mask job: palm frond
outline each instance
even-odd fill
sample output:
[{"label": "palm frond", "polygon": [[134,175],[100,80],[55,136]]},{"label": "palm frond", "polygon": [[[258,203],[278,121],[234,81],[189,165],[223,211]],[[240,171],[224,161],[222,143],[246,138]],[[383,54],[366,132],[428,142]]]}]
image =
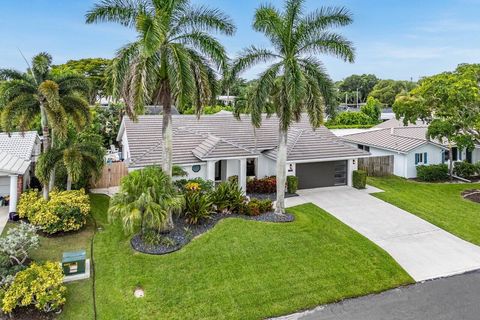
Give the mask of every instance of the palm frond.
[{"label": "palm frond", "polygon": [[352,42],[346,39],[342,36],[335,33],[326,32],[321,35],[305,41],[298,50],[297,54],[301,55],[306,54],[328,54],[340,58],[345,61],[350,62],[354,62],[355,58],[355,50],[353,46]]},{"label": "palm frond", "polygon": [[171,32],[172,36],[177,36],[183,33],[198,32],[207,32],[209,33],[216,32],[227,35],[232,35],[235,33],[236,29],[235,25],[229,16],[217,9],[212,9],[204,6],[193,8],[191,7],[184,10],[175,21],[176,23]]},{"label": "palm frond", "polygon": [[97,4],[90,10],[86,13],[86,23],[89,24],[103,22],[115,22],[127,27],[134,27],[136,23],[136,17],[142,12],[144,12],[147,5],[145,0],[103,0],[98,4]]}]

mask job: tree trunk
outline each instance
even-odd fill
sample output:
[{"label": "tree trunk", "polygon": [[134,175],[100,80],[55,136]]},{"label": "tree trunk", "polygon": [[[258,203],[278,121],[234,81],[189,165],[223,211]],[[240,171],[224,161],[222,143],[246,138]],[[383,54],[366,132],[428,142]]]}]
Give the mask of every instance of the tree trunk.
[{"label": "tree trunk", "polygon": [[[41,120],[42,133],[43,141],[42,140],[43,148],[43,152],[47,152],[50,148],[50,139],[48,123],[46,112],[43,105],[43,102],[40,102]],[[43,191],[42,189],[43,197],[44,199],[48,200],[49,196],[49,187],[48,183],[44,183],[43,186]]]},{"label": "tree trunk", "polygon": [[67,179],[66,190],[69,191],[71,190],[72,186],[72,178],[70,174],[67,174]]},{"label": "tree trunk", "polygon": [[172,121],[171,109],[171,105],[167,105],[163,104],[163,115],[162,138],[162,142],[163,146],[162,155],[162,169],[168,176],[172,177],[172,165],[173,141],[172,143],[173,138]]},{"label": "tree trunk", "polygon": [[450,180],[453,180],[453,152],[451,144],[449,144],[449,172]]},{"label": "tree trunk", "polygon": [[[56,172],[55,167],[53,167],[49,178],[49,190],[52,190],[55,186],[55,182]],[[51,135],[50,148],[54,148],[55,144],[55,133],[53,129],[51,131]]]},{"label": "tree trunk", "polygon": [[276,193],[277,191],[276,200],[276,206],[275,213],[281,215],[285,214],[285,195],[286,173],[287,147],[287,137],[288,131],[283,129],[279,122],[279,138],[277,154],[276,169]]}]

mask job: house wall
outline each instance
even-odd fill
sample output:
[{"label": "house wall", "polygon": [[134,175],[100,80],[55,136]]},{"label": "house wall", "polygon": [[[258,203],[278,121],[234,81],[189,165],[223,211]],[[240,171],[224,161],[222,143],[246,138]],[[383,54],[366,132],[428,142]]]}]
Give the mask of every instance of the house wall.
[{"label": "house wall", "polygon": [[200,178],[206,180],[207,176],[207,167],[205,163],[200,164],[200,168],[201,167],[199,172],[193,172],[192,167],[194,166],[192,165],[183,165],[181,166],[186,173],[187,171],[188,177],[185,177],[189,179]]},{"label": "house wall", "polygon": [[[415,153],[428,153],[427,158],[428,157],[426,165],[437,164],[442,164],[442,149],[434,145],[430,144],[426,144],[422,146],[409,152],[406,159],[407,163],[407,174],[406,178],[413,178],[417,177],[417,173],[416,169],[417,165],[415,165]],[[417,164],[420,165],[422,164]]]},{"label": "house wall", "polygon": [[257,167],[257,174],[258,178],[263,178],[268,176],[272,176],[276,175],[276,162],[273,160],[268,158],[263,155],[258,156]]},{"label": "house wall", "polygon": [[128,141],[126,129],[123,133],[121,141],[122,151],[122,156],[124,160],[128,162],[128,161],[130,158],[130,153]]},{"label": "house wall", "polygon": [[472,156],[473,163],[475,163],[480,162],[480,147],[478,147],[473,151]]}]

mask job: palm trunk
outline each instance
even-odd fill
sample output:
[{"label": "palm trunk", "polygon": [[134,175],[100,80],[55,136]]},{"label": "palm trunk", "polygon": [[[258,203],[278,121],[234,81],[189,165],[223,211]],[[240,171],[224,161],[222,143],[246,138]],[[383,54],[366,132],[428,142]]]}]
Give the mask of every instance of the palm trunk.
[{"label": "palm trunk", "polygon": [[67,174],[67,179],[66,190],[69,191],[71,190],[72,186],[72,178],[70,174]]},{"label": "palm trunk", "polygon": [[[49,190],[52,190],[55,186],[55,182],[56,172],[55,167],[53,167],[49,178]],[[52,149],[55,145],[55,133],[53,129],[52,128],[51,135],[51,139],[50,146]]]},{"label": "palm trunk", "polygon": [[[167,84],[163,87],[161,99],[163,108],[163,112],[162,135],[162,144],[163,148],[162,153],[162,170],[170,177],[172,177],[172,170],[173,166],[172,161],[173,155],[173,131],[172,126],[171,103],[171,93]],[[174,225],[171,211],[169,212],[166,219],[165,225],[162,231],[167,232],[173,229]]]},{"label": "palm trunk", "polygon": [[279,138],[277,154],[276,169],[276,206],[275,213],[281,215],[285,214],[285,195],[286,173],[287,147],[287,137],[288,131],[283,129],[279,123]]},{"label": "palm trunk", "polygon": [[[42,102],[40,102],[41,119],[41,123],[43,140],[42,142],[43,146],[43,152],[47,152],[50,148],[50,139],[49,130],[46,112],[45,110]],[[44,199],[48,200],[49,196],[49,187],[48,183],[44,183],[43,186],[43,191],[42,189],[43,197]]]},{"label": "palm trunk", "polygon": [[453,150],[451,144],[449,144],[449,175],[451,181],[453,178]]}]

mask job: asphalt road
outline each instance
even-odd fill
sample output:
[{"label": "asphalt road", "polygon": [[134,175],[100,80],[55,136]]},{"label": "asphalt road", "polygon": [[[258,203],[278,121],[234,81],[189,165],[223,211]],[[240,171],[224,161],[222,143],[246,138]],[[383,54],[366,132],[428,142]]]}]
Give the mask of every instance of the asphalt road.
[{"label": "asphalt road", "polygon": [[388,291],[377,295],[372,295],[348,300],[338,303],[319,307],[314,310],[285,317],[282,319],[321,320],[448,320],[480,320],[480,271],[473,272],[451,277],[434,280]]}]

